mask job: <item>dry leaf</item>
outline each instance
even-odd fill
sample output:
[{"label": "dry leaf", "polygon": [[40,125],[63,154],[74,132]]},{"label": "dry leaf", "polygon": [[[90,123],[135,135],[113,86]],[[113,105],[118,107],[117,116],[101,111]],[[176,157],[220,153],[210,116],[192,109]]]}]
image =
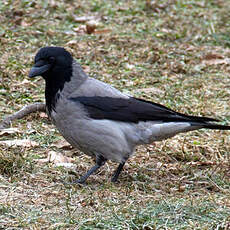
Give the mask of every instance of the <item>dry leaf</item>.
[{"label": "dry leaf", "polygon": [[210,53],[206,55],[203,57],[203,60],[207,60],[220,59],[224,59],[224,56],[221,55],[216,53]]},{"label": "dry leaf", "polygon": [[59,140],[55,142],[50,146],[55,147],[56,147],[60,149],[64,149],[67,150],[72,149],[72,146],[65,140]]},{"label": "dry leaf", "polygon": [[51,7],[55,9],[59,6],[58,5],[56,1],[54,0],[49,0],[49,3],[50,7]]},{"label": "dry leaf", "polygon": [[37,142],[29,140],[30,139],[22,139],[20,140],[10,140],[0,141],[0,145],[3,145],[9,147],[35,147],[39,145]]},{"label": "dry leaf", "polygon": [[81,25],[78,27],[73,29],[75,33],[76,32],[80,34],[82,34],[86,33],[86,25]]},{"label": "dry leaf", "polygon": [[125,66],[127,69],[131,70],[136,67],[135,66],[135,65],[127,63],[126,62]]},{"label": "dry leaf", "polygon": [[32,82],[26,79],[25,79],[18,84],[19,85],[27,85],[31,83]]},{"label": "dry leaf", "polygon": [[68,162],[68,161],[65,156],[60,153],[58,153],[54,151],[50,151],[49,153],[48,151],[48,156],[49,162],[56,163],[61,163]]},{"label": "dry leaf", "polygon": [[101,30],[96,30],[95,29],[94,34],[100,34],[107,33],[113,31],[110,29],[105,29]]},{"label": "dry leaf", "polygon": [[68,47],[69,46],[74,45],[76,45],[80,42],[76,40],[69,40],[71,41],[67,42]]},{"label": "dry leaf", "polygon": [[185,50],[188,51],[193,51],[197,48],[193,46],[188,44],[185,44]]},{"label": "dry leaf", "polygon": [[[71,164],[74,160],[72,158],[65,156],[61,153],[60,153],[53,151],[49,151],[47,155],[47,158],[41,159],[39,159],[35,160],[39,163],[53,163],[58,166],[64,166],[60,164]],[[65,167],[67,167],[66,165]]]},{"label": "dry leaf", "polygon": [[54,151],[50,151],[49,153],[48,151],[48,157],[46,157],[50,160],[48,161],[56,164],[57,163],[69,163],[73,162],[73,159],[69,157],[65,156],[61,153],[58,153]]},{"label": "dry leaf", "polygon": [[207,65],[211,65],[226,64],[230,64],[230,59],[228,58],[226,58],[222,55],[215,53],[210,53],[206,55],[203,58],[202,62]]},{"label": "dry leaf", "polygon": [[157,169],[160,169],[163,165],[163,163],[159,162],[157,162]]},{"label": "dry leaf", "polygon": [[199,162],[191,162],[187,163],[187,165],[198,166],[203,166],[216,165],[216,162],[210,161],[203,162],[197,161]]},{"label": "dry leaf", "polygon": [[76,169],[76,165],[72,163],[58,163],[54,164],[58,167],[60,166],[71,169],[75,170]]},{"label": "dry leaf", "polygon": [[0,138],[2,136],[6,136],[10,134],[12,134],[19,133],[19,129],[15,128],[8,128],[6,129],[1,129],[0,132]]},{"label": "dry leaf", "polygon": [[204,60],[203,63],[207,65],[211,65],[226,64],[230,64],[230,59],[228,58],[224,58],[226,59],[216,59]]},{"label": "dry leaf", "polygon": [[98,21],[92,20],[88,21],[87,20],[86,27],[86,31],[89,35],[90,34],[94,33],[95,30],[98,26]]},{"label": "dry leaf", "polygon": [[22,20],[20,24],[22,25],[20,26],[27,27],[31,26],[31,23],[25,22],[27,21]]},{"label": "dry leaf", "polygon": [[91,71],[90,66],[82,66],[82,67],[86,73],[90,73],[90,69]]},{"label": "dry leaf", "polygon": [[184,192],[186,188],[186,186],[184,185],[179,185],[178,191],[180,192]]},{"label": "dry leaf", "polygon": [[83,16],[79,17],[75,15],[73,15],[73,17],[75,21],[75,22],[80,23],[86,22],[92,20],[94,20],[99,17],[95,16]]},{"label": "dry leaf", "polygon": [[42,163],[48,163],[49,161],[49,159],[48,158],[45,158],[41,159],[36,159],[34,160],[38,163],[44,164]]},{"label": "dry leaf", "polygon": [[[18,85],[15,85],[16,87],[20,86],[24,86],[22,85],[27,86],[32,86],[37,87],[36,84],[33,83],[33,82],[26,79],[25,79],[21,82],[16,84]],[[28,72],[27,70],[26,72]]]},{"label": "dry leaf", "polygon": [[44,112],[42,112],[38,115],[42,118],[48,118],[48,115]]},{"label": "dry leaf", "polygon": [[[99,21],[93,20],[91,20],[86,22],[86,25],[81,25],[78,27],[73,29],[75,33],[76,32],[80,34],[85,34],[83,33],[92,34],[101,34],[111,32],[111,29],[96,30],[96,29],[99,25]],[[74,41],[69,41],[71,42],[66,43],[71,46],[71,45],[75,45],[77,43]]]}]

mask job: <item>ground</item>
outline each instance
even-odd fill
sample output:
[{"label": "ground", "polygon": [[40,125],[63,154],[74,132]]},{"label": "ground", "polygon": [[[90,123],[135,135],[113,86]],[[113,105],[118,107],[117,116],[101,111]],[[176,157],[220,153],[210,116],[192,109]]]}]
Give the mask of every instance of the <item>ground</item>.
[{"label": "ground", "polygon": [[[1,55],[0,64],[0,119],[19,110],[24,106],[37,102],[44,102],[44,81],[40,78],[28,79],[28,72],[33,63],[34,55],[40,47],[49,45],[62,46],[69,50],[90,76],[104,81],[124,92],[165,105],[179,112],[217,118],[224,124],[230,123],[229,99],[230,95],[230,6],[227,0],[187,0],[152,1],[148,0],[124,1],[79,1],[5,0],[0,3],[0,51]],[[0,132],[0,229],[186,229],[230,229],[230,131],[201,130],[179,135],[173,138],[138,148],[135,155],[127,163],[119,179],[119,183],[114,184],[110,182],[110,178],[117,164],[109,162],[95,175],[91,176],[84,186],[63,184],[85,173],[93,164],[93,160],[77,150],[72,149],[65,144],[61,145],[63,139],[44,113],[36,113],[11,123],[11,131]],[[51,152],[63,156],[68,156],[74,169],[59,166],[46,157]],[[8,146],[4,140],[15,140],[18,145]],[[24,146],[17,140],[32,140]]]}]

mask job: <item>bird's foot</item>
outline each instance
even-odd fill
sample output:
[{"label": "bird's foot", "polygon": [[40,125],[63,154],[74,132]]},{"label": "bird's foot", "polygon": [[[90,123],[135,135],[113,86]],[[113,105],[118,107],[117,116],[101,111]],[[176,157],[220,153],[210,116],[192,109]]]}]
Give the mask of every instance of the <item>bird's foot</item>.
[{"label": "bird's foot", "polygon": [[118,182],[118,178],[114,176],[112,176],[111,181],[113,183],[117,183]]},{"label": "bird's foot", "polygon": [[115,183],[116,182],[117,182],[119,176],[124,166],[125,162],[121,163],[120,163],[118,167],[114,173],[111,179],[111,182]]}]

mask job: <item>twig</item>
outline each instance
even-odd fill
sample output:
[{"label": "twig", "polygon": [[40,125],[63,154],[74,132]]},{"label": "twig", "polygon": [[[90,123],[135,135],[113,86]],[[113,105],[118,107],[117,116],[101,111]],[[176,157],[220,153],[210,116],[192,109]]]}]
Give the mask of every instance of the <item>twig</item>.
[{"label": "twig", "polygon": [[45,104],[43,103],[33,103],[35,104],[28,105],[23,107],[22,109],[15,113],[5,118],[0,124],[0,129],[3,129],[9,127],[11,122],[14,120],[23,118],[24,117],[31,113],[38,112],[45,112]]}]

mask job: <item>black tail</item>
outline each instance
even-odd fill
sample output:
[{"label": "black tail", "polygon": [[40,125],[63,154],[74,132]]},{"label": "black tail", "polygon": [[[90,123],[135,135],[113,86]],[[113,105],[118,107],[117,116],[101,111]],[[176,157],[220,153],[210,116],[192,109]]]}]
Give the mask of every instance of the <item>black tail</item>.
[{"label": "black tail", "polygon": [[185,115],[183,115],[187,118],[191,120],[191,124],[195,126],[197,126],[197,125],[202,127],[203,128],[211,129],[224,130],[230,130],[230,126],[228,125],[221,125],[213,123],[211,122],[219,122],[221,121],[213,118],[205,117],[193,116]]},{"label": "black tail", "polygon": [[223,125],[213,124],[205,123],[207,124],[203,124],[203,128],[211,129],[226,130],[230,130],[230,126],[225,125],[227,126]]},{"label": "black tail", "polygon": [[194,116],[177,113],[180,114],[182,118],[195,122],[203,122],[201,123],[206,122],[204,123],[209,122],[217,122],[221,121],[213,118],[206,117]]},{"label": "black tail", "polygon": [[194,121],[196,122],[191,122],[192,127],[193,126],[197,126],[201,128],[211,129],[224,130],[230,130],[230,126],[226,125],[222,125],[206,122],[200,122]]}]

